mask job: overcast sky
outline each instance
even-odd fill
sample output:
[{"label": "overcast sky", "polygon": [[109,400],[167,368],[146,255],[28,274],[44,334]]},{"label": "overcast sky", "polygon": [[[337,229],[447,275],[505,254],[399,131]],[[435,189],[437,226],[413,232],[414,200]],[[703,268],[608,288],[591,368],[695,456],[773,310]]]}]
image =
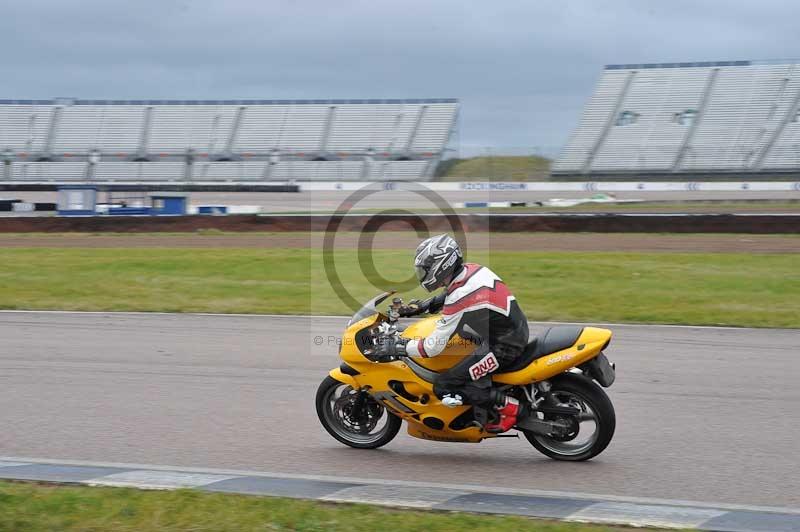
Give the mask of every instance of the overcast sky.
[{"label": "overcast sky", "polygon": [[559,148],[576,124],[581,110],[605,64],[620,63],[789,58],[800,56],[800,2],[793,0],[506,0],[487,1],[451,0],[360,1],[342,0],[126,0],[33,0],[4,3],[0,34],[4,72],[1,98],[50,98],[58,96],[113,99],[356,98],[456,97],[462,101],[459,145],[467,152],[479,146]]}]

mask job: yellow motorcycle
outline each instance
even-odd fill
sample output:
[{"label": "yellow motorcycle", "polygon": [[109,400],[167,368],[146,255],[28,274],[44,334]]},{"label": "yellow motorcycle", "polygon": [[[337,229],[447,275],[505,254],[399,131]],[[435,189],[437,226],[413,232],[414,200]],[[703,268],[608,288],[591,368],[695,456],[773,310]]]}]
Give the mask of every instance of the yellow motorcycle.
[{"label": "yellow motorcycle", "polygon": [[[396,335],[414,340],[428,336],[436,326],[437,315],[417,320],[404,327],[399,322],[403,301],[395,297],[383,313],[377,308],[394,293],[386,292],[366,303],[350,320],[341,341],[339,355],[343,361],[319,386],[316,397],[316,408],[320,421],[329,434],[342,443],[355,448],[374,449],[389,443],[397,434],[405,419],[409,435],[426,440],[452,442],[479,442],[487,438],[518,436],[486,432],[483,428],[493,411],[466,405],[454,408],[443,405],[433,392],[433,385],[438,373],[451,367],[476,347],[470,338],[453,337],[440,355],[432,358],[392,357],[376,360],[375,347],[388,336]],[[493,386],[519,400],[523,408],[515,427],[537,450],[554,459],[572,461],[588,460],[602,452],[612,440],[616,423],[614,407],[602,387],[608,387],[615,381],[615,368],[603,353],[613,336],[610,330],[592,327],[556,326],[533,338],[518,361],[503,372],[492,375]]]}]

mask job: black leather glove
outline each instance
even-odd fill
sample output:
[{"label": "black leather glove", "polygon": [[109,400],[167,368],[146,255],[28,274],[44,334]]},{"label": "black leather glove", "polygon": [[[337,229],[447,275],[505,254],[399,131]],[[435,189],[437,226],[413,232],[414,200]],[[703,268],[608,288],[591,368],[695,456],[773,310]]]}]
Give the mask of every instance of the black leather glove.
[{"label": "black leather glove", "polygon": [[409,339],[393,336],[380,338],[370,358],[377,362],[386,362],[395,360],[400,357],[406,356],[406,345]]},{"label": "black leather glove", "polygon": [[423,305],[424,301],[416,300],[411,300],[408,304],[402,306],[398,309],[398,313],[400,317],[409,317],[418,315],[426,312],[426,308]]},{"label": "black leather glove", "polygon": [[425,313],[436,313],[440,311],[443,306],[446,295],[444,292],[443,293],[434,297],[423,300],[414,299],[407,304],[400,308],[399,312],[401,317],[407,317],[414,316]]}]

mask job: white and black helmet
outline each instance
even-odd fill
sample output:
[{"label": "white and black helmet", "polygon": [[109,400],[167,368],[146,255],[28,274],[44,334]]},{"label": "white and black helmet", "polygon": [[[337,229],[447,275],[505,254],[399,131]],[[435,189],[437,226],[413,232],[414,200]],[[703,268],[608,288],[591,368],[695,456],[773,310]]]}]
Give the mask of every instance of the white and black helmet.
[{"label": "white and black helmet", "polygon": [[461,250],[457,242],[447,234],[443,234],[425,239],[418,247],[415,254],[415,272],[420,283],[429,293],[446,285],[462,268],[463,258]]}]

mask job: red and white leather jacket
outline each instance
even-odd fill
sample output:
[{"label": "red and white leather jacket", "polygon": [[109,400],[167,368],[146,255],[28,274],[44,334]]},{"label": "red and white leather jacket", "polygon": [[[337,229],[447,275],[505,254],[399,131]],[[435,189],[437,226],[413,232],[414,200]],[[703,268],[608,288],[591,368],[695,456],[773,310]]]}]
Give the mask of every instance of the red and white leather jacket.
[{"label": "red and white leather jacket", "polygon": [[447,288],[441,318],[437,323],[436,329],[428,337],[410,341],[405,348],[409,356],[434,357],[441,353],[450,339],[456,334],[463,338],[480,343],[488,342],[490,346],[502,345],[512,350],[523,350],[528,342],[528,326],[526,318],[520,309],[515,298],[501,279],[487,267],[467,262],[461,271],[452,281]]}]

